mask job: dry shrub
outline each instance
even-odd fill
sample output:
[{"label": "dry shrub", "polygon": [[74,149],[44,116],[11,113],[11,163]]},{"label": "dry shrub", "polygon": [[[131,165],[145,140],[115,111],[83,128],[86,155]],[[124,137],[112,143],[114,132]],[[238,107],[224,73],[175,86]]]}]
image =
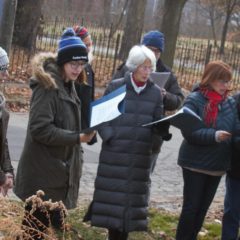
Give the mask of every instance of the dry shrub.
[{"label": "dry shrub", "polygon": [[55,234],[55,229],[63,231],[63,238],[64,240],[65,226],[65,219],[67,215],[67,211],[64,205],[61,201],[57,202],[45,201],[41,198],[45,195],[43,191],[38,191],[37,194],[27,198],[23,207],[21,203],[17,204],[15,200],[14,202],[4,198],[0,198],[0,207],[1,211],[0,220],[0,230],[4,235],[4,240],[14,240],[12,239],[21,240],[56,240],[58,239]]}]

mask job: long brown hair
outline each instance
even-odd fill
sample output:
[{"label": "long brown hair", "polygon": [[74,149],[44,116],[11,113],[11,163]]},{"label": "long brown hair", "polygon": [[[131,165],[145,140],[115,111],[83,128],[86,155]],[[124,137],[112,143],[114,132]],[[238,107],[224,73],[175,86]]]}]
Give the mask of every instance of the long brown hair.
[{"label": "long brown hair", "polygon": [[87,81],[87,75],[85,69],[83,69],[78,77],[76,81],[78,83],[88,84]]},{"label": "long brown hair", "polygon": [[227,64],[222,61],[218,60],[219,61],[212,61],[208,63],[205,67],[205,69],[201,79],[200,86],[201,87],[209,87],[210,83],[211,83],[216,80],[220,80],[221,79],[229,81],[232,79],[232,74],[231,67]]}]

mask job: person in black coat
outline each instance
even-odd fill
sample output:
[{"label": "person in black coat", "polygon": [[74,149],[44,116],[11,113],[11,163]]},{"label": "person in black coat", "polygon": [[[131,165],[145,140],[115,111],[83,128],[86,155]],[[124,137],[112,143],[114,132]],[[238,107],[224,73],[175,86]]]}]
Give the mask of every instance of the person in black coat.
[{"label": "person in black coat", "polygon": [[[184,99],[184,96],[181,89],[179,85],[176,77],[168,66],[165,65],[161,59],[161,54],[164,50],[164,43],[165,41],[164,34],[156,30],[147,32],[144,36],[141,43],[147,47],[155,54],[156,60],[156,72],[170,72],[170,75],[164,87],[165,88],[161,88],[161,92],[163,97],[164,111],[172,111],[177,109],[181,106]],[[153,157],[154,161],[153,162],[152,171],[153,171],[163,142],[162,138],[158,136],[154,136],[155,139],[153,147]],[[118,68],[114,75],[113,75],[112,79],[122,78],[126,74],[128,74],[129,70],[124,61]]]},{"label": "person in black coat", "polygon": [[[222,240],[236,240],[240,238],[238,238],[240,219],[240,158],[239,160],[240,154],[240,130],[238,126],[236,133],[235,140],[233,143],[233,148],[231,165],[231,169],[227,172],[226,181],[226,193],[224,203],[224,212],[222,222]],[[236,101],[239,121],[240,119],[240,93],[233,96]]]},{"label": "person in black coat", "polygon": [[[161,59],[161,54],[164,50],[164,43],[165,41],[164,34],[156,30],[152,31],[150,31],[145,34],[142,39],[141,44],[145,45],[147,47],[151,50],[152,50],[155,55],[156,59],[156,72],[170,72],[170,74],[169,78],[166,83],[164,88],[161,89],[163,97],[164,106],[164,110],[167,111],[172,111],[177,109],[181,106],[184,99],[184,96],[181,89],[179,85],[176,77],[169,67],[165,65]],[[124,75],[128,73],[129,71],[128,67],[126,66],[126,62],[123,62],[118,68],[116,72],[114,74],[112,78],[113,79],[121,78],[125,76]]]},{"label": "person in black coat", "polygon": [[114,80],[108,85],[105,95],[126,84],[125,108],[125,112],[121,115],[99,129],[99,134],[103,140],[101,150],[97,175],[95,182],[95,189],[93,199],[84,220],[91,221],[92,226],[107,228],[109,233],[108,239],[113,240],[127,240],[129,232],[136,231],[146,231],[148,222],[147,212],[149,199],[151,167],[152,165],[152,153],[153,135],[157,130],[150,126],[145,128],[141,125],[161,118],[163,114],[163,104],[161,92],[159,88],[149,80],[150,73],[155,70],[156,60],[153,52],[144,46],[135,46],[130,50],[128,59],[126,63],[131,73],[123,78]]}]

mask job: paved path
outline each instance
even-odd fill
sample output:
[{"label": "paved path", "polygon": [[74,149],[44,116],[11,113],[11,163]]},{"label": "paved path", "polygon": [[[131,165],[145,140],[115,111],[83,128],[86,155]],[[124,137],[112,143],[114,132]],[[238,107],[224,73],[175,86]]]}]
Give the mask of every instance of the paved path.
[{"label": "paved path", "polygon": [[[155,206],[170,210],[179,211],[181,207],[182,193],[182,176],[181,169],[177,164],[177,160],[178,150],[182,140],[181,132],[175,128],[171,128],[170,130],[173,136],[170,142],[164,142],[161,153],[157,162],[155,170],[152,176],[151,203]],[[83,174],[80,185],[80,200],[91,200],[98,163],[98,158],[101,146],[101,140],[98,136],[98,143],[91,146],[83,144],[84,152],[84,161]],[[16,169],[24,142],[28,118],[28,114],[16,113],[11,113],[8,132],[8,138],[10,149],[10,153],[15,170]],[[224,178],[223,178],[215,198],[212,209],[216,207],[222,206],[222,204],[224,193]],[[14,197],[14,194],[10,195]]]}]

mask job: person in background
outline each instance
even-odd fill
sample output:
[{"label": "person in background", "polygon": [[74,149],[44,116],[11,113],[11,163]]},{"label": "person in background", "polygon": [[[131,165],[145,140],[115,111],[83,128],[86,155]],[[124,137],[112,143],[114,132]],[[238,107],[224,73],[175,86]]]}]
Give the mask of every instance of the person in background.
[{"label": "person in background", "polygon": [[[233,142],[233,149],[231,165],[231,169],[227,172],[226,181],[226,193],[224,203],[224,212],[222,222],[222,240],[239,240],[238,235],[239,237],[240,215],[240,163],[239,159],[240,153],[240,129],[238,126],[235,134],[235,138]],[[238,118],[240,121],[240,93],[233,96],[236,101],[238,114]]]},{"label": "person in background", "polygon": [[[147,211],[149,198],[150,184],[150,177],[152,162],[152,139],[153,133],[158,130],[151,127],[142,127],[144,123],[150,122],[161,118],[163,113],[163,104],[161,92],[158,87],[149,80],[150,73],[155,70],[156,64],[156,59],[152,51],[144,46],[134,46],[130,51],[126,64],[131,73],[120,79],[113,80],[107,87],[105,95],[126,84],[125,108],[125,112],[118,117],[99,129],[99,134],[103,141],[101,150],[97,175],[95,182],[95,189],[92,202],[83,221],[90,221],[93,226],[108,228],[108,240],[126,240],[130,231],[143,231],[147,230]],[[158,131],[158,134],[169,135],[168,131]]]},{"label": "person in background", "polygon": [[[82,41],[83,41],[87,48],[88,55],[89,61],[84,69],[81,73],[78,78],[75,82],[75,86],[76,90],[78,96],[81,101],[82,106],[81,111],[83,117],[82,118],[82,128],[86,130],[89,126],[90,120],[90,105],[93,100],[94,102],[95,88],[95,75],[91,65],[91,63],[93,59],[93,45],[92,41],[91,36],[88,31],[84,26],[74,26],[73,28],[77,36],[80,37]],[[97,142],[97,139],[96,134],[88,144],[91,145]]]},{"label": "person in background", "polygon": [[67,28],[63,33],[58,45],[57,55],[50,53],[41,53],[36,55],[32,61],[32,77],[30,80],[30,86],[32,90],[32,97],[30,103],[30,108],[26,139],[19,163],[16,176],[16,184],[13,190],[17,196],[24,201],[27,198],[33,195],[39,190],[43,190],[45,194],[43,200],[62,201],[68,209],[75,208],[78,200],[79,182],[81,175],[83,161],[81,147],[81,143],[90,141],[94,133],[84,134],[81,133],[81,124],[80,103],[75,90],[74,83],[84,68],[88,60],[87,50],[80,38],[76,36],[73,28]]},{"label": "person in background", "polygon": [[[10,157],[8,144],[7,137],[7,132],[9,117],[9,113],[6,108],[6,101],[4,96],[2,92],[0,92],[0,192],[3,196],[7,196],[8,190],[13,188],[13,184],[14,172]],[[9,61],[8,56],[6,52],[3,48],[0,47],[0,81],[1,81],[5,80],[8,76],[8,71]]]},{"label": "person in background", "polygon": [[[164,111],[172,111],[177,109],[181,106],[184,99],[184,96],[181,89],[179,85],[176,77],[168,66],[165,65],[161,59],[161,54],[164,50],[164,45],[165,39],[163,33],[156,30],[154,30],[146,33],[143,37],[141,43],[147,47],[155,54],[156,60],[156,72],[169,72],[171,73],[166,83],[164,88],[161,89],[162,95],[163,97]],[[163,141],[162,137],[155,136],[155,138],[153,148],[153,157],[154,161],[153,162],[152,170],[153,172]],[[119,66],[115,74],[113,75],[112,79],[122,78],[124,75],[129,73],[129,70],[125,63]]]},{"label": "person in background", "polygon": [[[153,51],[157,60],[156,63],[156,72],[169,72],[171,73],[169,78],[166,84],[164,89],[160,89],[162,90],[163,99],[164,103],[164,110],[167,111],[171,111],[175,110],[180,107],[184,99],[184,96],[181,89],[179,85],[176,77],[168,66],[165,65],[161,59],[161,54],[164,50],[164,43],[165,41],[164,34],[156,30],[154,30],[146,33],[143,37],[141,43]],[[129,72],[128,68],[124,62],[123,64],[119,66],[116,72],[113,76],[112,79],[122,78],[125,74]]]},{"label": "person in background", "polygon": [[205,127],[201,128],[190,133],[182,131],[184,139],[180,147],[178,159],[178,163],[182,168],[184,184],[183,191],[183,204],[176,233],[176,240],[196,240],[209,207],[214,197],[221,178],[230,167],[231,155],[231,140],[237,120],[237,115],[236,104],[232,97],[228,97],[232,74],[230,66],[221,61],[212,61],[206,65],[198,88],[191,92],[184,102],[184,106],[188,107],[203,119]]},{"label": "person in background", "polygon": [[91,97],[93,101],[94,99],[94,94],[95,86],[94,77],[94,72],[91,65],[93,58],[93,43],[91,37],[91,36],[88,31],[84,26],[73,26],[74,30],[77,36],[80,37],[86,46],[88,54],[89,61],[86,65],[85,69],[84,70],[86,74],[87,78],[86,84],[87,83],[91,88]]}]

